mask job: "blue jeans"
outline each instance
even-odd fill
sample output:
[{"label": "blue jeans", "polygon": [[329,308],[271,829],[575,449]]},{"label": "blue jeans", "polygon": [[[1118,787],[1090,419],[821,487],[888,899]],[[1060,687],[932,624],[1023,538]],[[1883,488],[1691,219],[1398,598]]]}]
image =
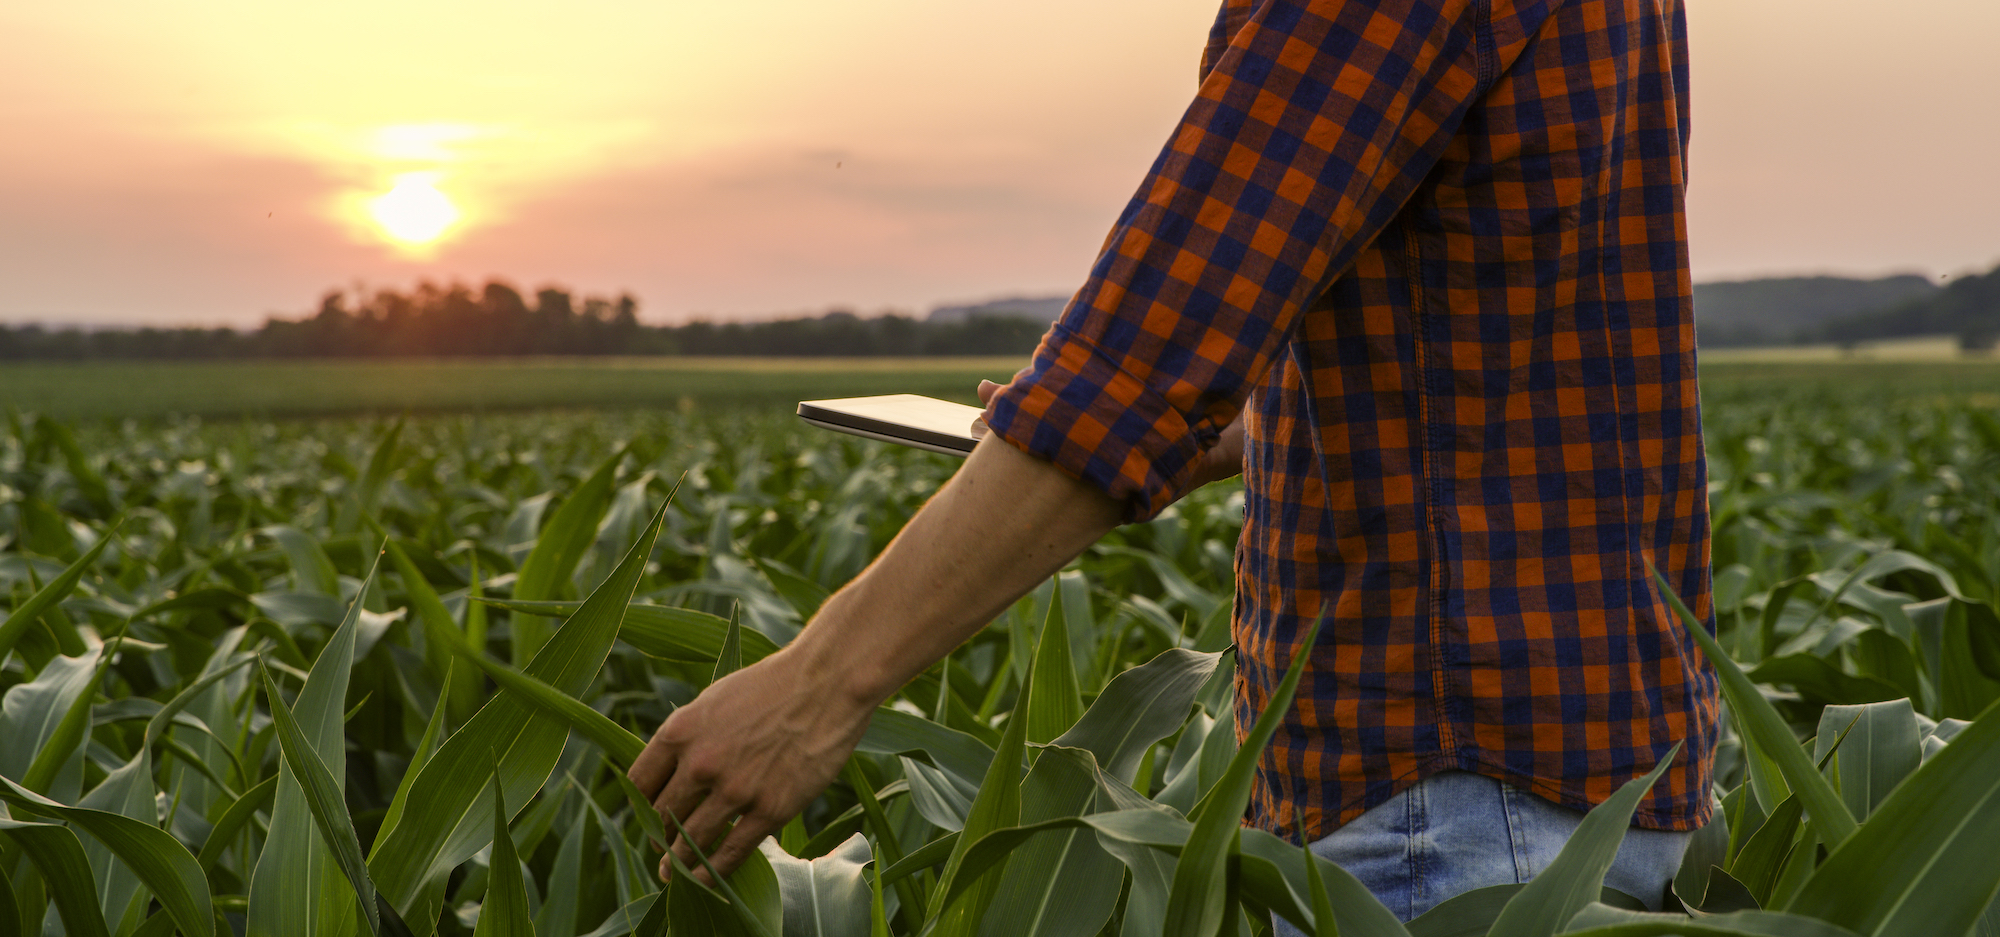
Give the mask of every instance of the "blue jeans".
[{"label": "blue jeans", "polygon": [[[1527,882],[1551,863],[1585,815],[1490,778],[1462,771],[1446,771],[1423,780],[1311,845],[1311,850],[1354,875],[1399,918],[1406,922],[1457,894],[1486,886]],[[1678,869],[1692,834],[1634,828],[1629,828],[1604,884],[1644,901],[1651,910],[1659,910],[1665,890]],[[1279,918],[1277,932],[1282,937],[1304,937],[1299,930]]]}]

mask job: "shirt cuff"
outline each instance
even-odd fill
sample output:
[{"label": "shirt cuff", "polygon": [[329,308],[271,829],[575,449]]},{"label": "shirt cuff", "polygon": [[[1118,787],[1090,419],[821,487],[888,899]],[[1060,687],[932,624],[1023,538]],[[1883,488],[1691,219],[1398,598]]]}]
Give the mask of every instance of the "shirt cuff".
[{"label": "shirt cuff", "polygon": [[1219,431],[1200,420],[1195,427],[1160,393],[1121,367],[1118,361],[1084,337],[1058,324],[1044,337],[1029,372],[998,391],[990,401],[984,418],[991,432],[1025,452],[1047,460],[1068,475],[1091,484],[1126,505],[1128,523],[1148,520],[1178,499],[1192,477],[1204,450],[1215,443]]}]

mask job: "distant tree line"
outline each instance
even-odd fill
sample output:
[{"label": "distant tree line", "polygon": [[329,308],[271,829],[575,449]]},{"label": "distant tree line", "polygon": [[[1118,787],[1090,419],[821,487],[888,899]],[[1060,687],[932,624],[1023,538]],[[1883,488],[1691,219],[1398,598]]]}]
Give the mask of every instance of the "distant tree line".
[{"label": "distant tree line", "polygon": [[1928,276],[1901,275],[1871,279],[1825,276],[1760,278],[1751,280],[1699,283],[1692,288],[1698,340],[1703,347],[1762,346],[1821,341],[1823,327],[1832,321],[1929,297],[1940,289]]},{"label": "distant tree line", "polygon": [[1956,334],[1961,348],[1968,351],[1991,352],[2000,341],[2000,267],[1986,273],[1960,278],[1927,296],[1833,320],[1822,329],[1826,340],[1848,345],[1871,340],[1914,335]]},{"label": "distant tree line", "polygon": [[1925,335],[1952,335],[1968,351],[1990,351],[2000,339],[2000,267],[1986,273],[1964,277],[1942,286],[1923,276],[1907,275],[1870,279],[1823,277],[1774,278],[1699,284],[1693,289],[1697,338],[1703,347],[1829,343],[1851,346],[1871,341]]},{"label": "distant tree line", "polygon": [[1033,351],[1047,325],[1016,317],[978,316],[956,321],[930,322],[897,315],[863,318],[847,311],[771,321],[648,326],[637,320],[638,301],[628,294],[612,299],[585,297],[580,303],[567,291],[550,287],[535,292],[533,302],[507,283],[494,279],[476,291],[467,286],[422,284],[408,292],[385,289],[362,295],[330,290],[312,315],[297,319],[271,318],[255,330],[208,328],[93,330],[0,325],[0,360],[191,359],[274,357],[518,356],[524,355],[896,356],[1026,354]]}]

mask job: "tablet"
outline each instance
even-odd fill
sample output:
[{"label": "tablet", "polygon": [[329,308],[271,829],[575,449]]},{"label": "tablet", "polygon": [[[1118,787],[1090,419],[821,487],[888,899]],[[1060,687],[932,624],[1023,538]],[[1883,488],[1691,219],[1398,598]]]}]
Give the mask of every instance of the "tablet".
[{"label": "tablet", "polygon": [[844,433],[961,457],[968,455],[986,430],[981,409],[912,393],[802,401],[796,413],[809,424]]}]

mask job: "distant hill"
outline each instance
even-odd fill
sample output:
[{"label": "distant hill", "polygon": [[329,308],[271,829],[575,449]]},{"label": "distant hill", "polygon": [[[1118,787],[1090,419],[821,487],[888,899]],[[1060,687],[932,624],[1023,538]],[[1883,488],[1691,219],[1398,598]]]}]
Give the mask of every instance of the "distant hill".
[{"label": "distant hill", "polygon": [[[1875,279],[1860,279],[1829,276],[1774,278],[1695,284],[1694,303],[1698,341],[1709,347],[1772,345],[1821,340],[1829,324],[1893,307],[1925,301],[1941,292],[1940,288],[1922,275],[1904,275]],[[1923,334],[1919,332],[1900,332],[1894,334]]]},{"label": "distant hill", "polygon": [[1844,316],[1827,323],[1822,330],[1825,340],[1846,343],[1914,335],[1951,334],[1959,337],[1962,349],[1991,351],[2000,340],[2000,266],[1986,273],[1959,278],[1932,293],[1887,306]]},{"label": "distant hill", "polygon": [[[1827,276],[1770,278],[1697,284],[1693,289],[1698,336],[1705,347],[1777,345],[1828,340],[1828,329],[1836,322],[1854,322],[1852,328],[1882,337],[1956,330],[1910,324],[1908,331],[1894,322],[1870,320],[1863,325],[1862,318],[1939,297],[1946,292],[1924,276],[1911,274],[1872,279]],[[957,324],[984,317],[1019,319],[1046,325],[1061,315],[1069,297],[1013,297],[975,304],[936,307],[926,318],[927,323]]]},{"label": "distant hill", "polygon": [[1053,323],[1067,305],[1069,296],[1040,298],[1021,297],[1001,299],[975,305],[945,306],[935,308],[925,320],[932,323],[958,323],[981,317],[1000,317],[1032,320],[1045,325]]}]

